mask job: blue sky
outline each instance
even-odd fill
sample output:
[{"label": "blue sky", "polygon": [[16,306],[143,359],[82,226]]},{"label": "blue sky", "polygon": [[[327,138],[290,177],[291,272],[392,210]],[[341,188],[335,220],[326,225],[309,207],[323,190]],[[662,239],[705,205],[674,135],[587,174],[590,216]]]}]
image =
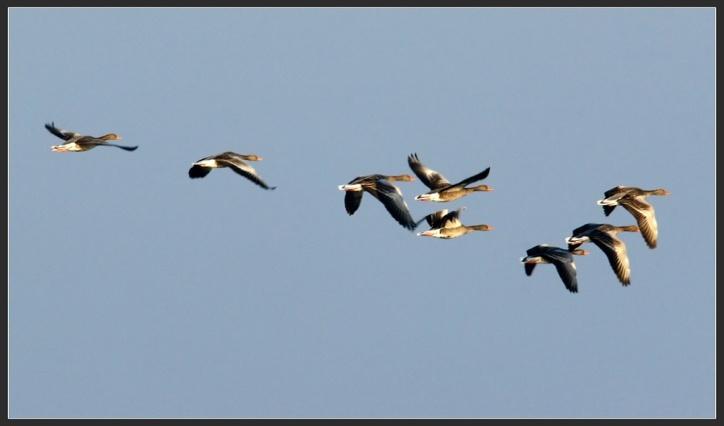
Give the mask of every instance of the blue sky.
[{"label": "blue sky", "polygon": [[[488,418],[589,417],[713,417],[715,408],[714,167],[714,8],[556,9],[14,9],[10,9],[9,417],[225,417],[465,417]],[[659,224],[659,248],[648,250],[639,234],[624,234],[631,262],[631,286],[620,286],[600,249],[577,261],[580,293],[568,294],[552,267],[543,265],[527,278],[518,259],[539,242],[562,246],[572,229],[587,222],[633,224],[633,218],[620,208],[607,218],[595,203],[607,189],[619,184],[671,190],[670,197],[652,197]],[[446,204],[425,204],[412,199],[427,189],[418,181],[399,184],[415,219],[440,208],[466,207],[462,222],[491,224],[496,230],[448,241],[422,238],[399,227],[377,201],[366,195],[358,212],[349,218],[337,186],[359,175],[410,173],[405,157],[412,152],[453,181],[492,167],[486,182],[496,189]],[[276,191],[264,191],[226,169],[192,182],[185,174],[194,160],[227,150],[263,156],[255,169]],[[87,134],[119,133],[135,153],[105,147],[78,154],[52,153],[57,140],[42,127],[45,122]]]}]

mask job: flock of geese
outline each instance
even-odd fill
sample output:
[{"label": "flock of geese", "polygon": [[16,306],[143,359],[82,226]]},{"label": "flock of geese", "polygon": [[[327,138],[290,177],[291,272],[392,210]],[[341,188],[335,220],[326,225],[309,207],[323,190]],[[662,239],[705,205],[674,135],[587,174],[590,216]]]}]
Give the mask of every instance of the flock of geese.
[{"label": "flock of geese", "polygon": [[[630,285],[630,264],[625,243],[617,236],[621,232],[641,232],[646,245],[653,250],[657,244],[658,228],[653,206],[645,200],[649,196],[665,196],[671,193],[663,188],[648,190],[626,186],[617,186],[604,193],[604,198],[596,202],[602,206],[605,216],[609,216],[617,206],[621,206],[635,218],[637,225],[616,226],[610,224],[588,223],[573,230],[571,235],[565,239],[567,249],[544,244],[531,247],[521,259],[526,275],[530,276],[537,264],[553,264],[567,290],[575,294],[578,290],[574,255],[588,255],[589,251],[579,248],[585,243],[593,243],[605,254],[619,282],[625,286]],[[494,229],[490,224],[464,225],[460,220],[460,215],[465,206],[451,212],[446,209],[438,210],[416,221],[412,217],[400,189],[391,182],[411,182],[415,178],[409,174],[395,175],[373,174],[354,178],[346,184],[337,187],[345,192],[344,203],[346,212],[351,216],[358,210],[365,192],[377,199],[400,225],[413,232],[422,222],[427,222],[429,229],[416,234],[420,236],[448,239],[458,238],[474,231],[489,231]],[[408,166],[429,191],[413,198],[418,201],[447,202],[456,200],[476,192],[488,192],[494,189],[486,184],[468,186],[489,177],[490,167],[476,174],[452,184],[440,173],[424,165],[415,152],[407,157]],[[246,161],[261,161],[262,157],[252,154],[238,154],[230,151],[205,157],[193,163],[187,174],[193,179],[203,178],[216,168],[228,168],[266,190],[273,190],[277,187],[267,185]],[[118,134],[110,133],[96,137],[61,129],[52,124],[45,124],[45,129],[65,142],[51,147],[53,152],[84,152],[99,146],[108,146],[134,152],[139,146],[125,146],[110,142],[122,139]]]}]

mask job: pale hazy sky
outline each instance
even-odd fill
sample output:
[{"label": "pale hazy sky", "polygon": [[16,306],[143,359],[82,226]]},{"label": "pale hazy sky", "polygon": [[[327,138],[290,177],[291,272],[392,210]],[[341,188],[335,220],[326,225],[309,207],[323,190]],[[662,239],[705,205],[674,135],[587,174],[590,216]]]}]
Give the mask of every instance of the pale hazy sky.
[{"label": "pale hazy sky", "polygon": [[[713,417],[715,408],[714,165],[714,8],[555,9],[14,9],[10,11],[9,417],[39,417]],[[552,266],[543,265],[527,278],[518,259],[532,246],[543,242],[562,246],[572,229],[587,222],[633,224],[633,218],[620,208],[607,218],[595,201],[616,184],[670,189],[671,197],[652,197],[659,223],[659,248],[650,251],[638,234],[622,235],[630,254],[632,285],[620,286],[601,251],[591,245],[591,255],[577,260],[580,293],[566,291]],[[378,202],[367,195],[355,216],[347,216],[338,186],[359,175],[410,173],[405,157],[412,152],[453,181],[492,167],[486,182],[496,189],[437,206],[412,200],[427,189],[418,181],[399,184],[415,219],[439,208],[466,207],[462,222],[492,224],[496,230],[447,241],[422,238],[399,227]],[[264,156],[254,167],[276,191],[264,191],[226,169],[192,182],[186,173],[193,160],[227,150]],[[47,122],[88,134],[119,133],[135,152],[104,148],[78,154],[51,153],[50,146],[59,142],[42,127]]]}]

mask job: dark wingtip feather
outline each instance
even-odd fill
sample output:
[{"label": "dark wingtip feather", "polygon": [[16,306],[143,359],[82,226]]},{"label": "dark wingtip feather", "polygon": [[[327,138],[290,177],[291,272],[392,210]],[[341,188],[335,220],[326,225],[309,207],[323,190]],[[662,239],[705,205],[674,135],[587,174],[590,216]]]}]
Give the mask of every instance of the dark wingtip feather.
[{"label": "dark wingtip feather", "polygon": [[527,276],[531,276],[535,268],[536,264],[532,263],[524,263],[524,269],[525,273]]},{"label": "dark wingtip feather", "polygon": [[210,172],[210,169],[201,166],[195,165],[189,169],[188,173],[189,177],[193,179],[206,177],[205,176]]}]

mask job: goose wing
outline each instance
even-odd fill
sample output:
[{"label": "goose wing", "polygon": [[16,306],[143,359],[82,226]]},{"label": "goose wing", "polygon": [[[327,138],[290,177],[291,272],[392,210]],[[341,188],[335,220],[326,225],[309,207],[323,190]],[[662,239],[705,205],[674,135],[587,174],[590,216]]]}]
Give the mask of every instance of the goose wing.
[{"label": "goose wing", "polygon": [[469,184],[477,181],[485,179],[488,175],[490,171],[490,166],[481,172],[458,182],[439,189],[439,191],[447,190],[447,189],[459,187],[464,187]]},{"label": "goose wing", "polygon": [[628,199],[622,204],[624,208],[632,214],[636,220],[642,235],[648,247],[652,249],[657,247],[657,240],[658,228],[654,207],[642,198],[634,198],[632,199]]},{"label": "goose wing", "polygon": [[346,210],[349,215],[353,215],[358,209],[361,203],[363,196],[364,191],[346,191],[344,201]]},{"label": "goose wing", "polygon": [[[619,185],[604,192],[604,199],[615,200],[613,199],[618,199],[626,195],[625,187]],[[612,211],[616,208],[616,205],[604,205],[602,206],[605,216],[609,216]]]},{"label": "goose wing", "polygon": [[578,292],[577,285],[577,275],[575,265],[572,261],[556,261],[552,262],[555,266],[557,271],[566,288],[571,292],[574,293]]},{"label": "goose wing", "polygon": [[461,208],[456,210],[448,213],[444,215],[440,221],[440,228],[453,228],[463,226],[459,218],[461,212]]},{"label": "goose wing", "polygon": [[572,236],[577,237],[583,236],[588,234],[591,231],[598,228],[602,224],[592,223],[588,223],[574,229],[572,232]]},{"label": "goose wing", "polygon": [[[527,257],[522,260],[527,260],[531,258],[538,258],[545,262],[545,260],[542,255],[546,246],[540,245],[536,245],[536,246],[529,248],[526,252]],[[524,269],[527,276],[531,276],[537,263],[524,263]]]},{"label": "goose wing", "polygon": [[384,205],[386,209],[397,222],[404,227],[410,230],[414,230],[417,224],[411,216],[409,209],[403,198],[400,190],[395,186],[383,180],[378,180],[374,186],[365,186],[364,189],[369,192]]},{"label": "goose wing", "polygon": [[424,221],[426,221],[431,229],[441,228],[441,219],[448,213],[448,209],[443,209],[427,215],[425,216],[417,222],[417,225],[421,224]]},{"label": "goose wing", "polygon": [[415,153],[408,156],[408,164],[411,169],[424,185],[433,190],[435,190],[450,185],[450,182],[438,172],[429,168],[421,163],[416,153]]},{"label": "goose wing", "polygon": [[211,172],[212,168],[200,166],[200,165],[195,164],[189,169],[188,173],[189,177],[193,179],[196,178],[202,178],[209,174]]},{"label": "goose wing", "polygon": [[82,137],[76,143],[82,146],[107,146],[116,147],[128,151],[135,151],[139,146],[126,146],[108,142],[102,139]]},{"label": "goose wing", "polygon": [[550,246],[538,246],[537,255],[543,257],[547,261],[551,263],[558,262],[573,262],[573,254],[567,250],[562,248]]},{"label": "goose wing", "polygon": [[268,186],[257,174],[256,170],[237,156],[225,157],[227,156],[217,156],[215,159],[218,164],[227,166],[228,167],[238,174],[248,179],[257,185],[268,190],[272,190],[277,188]]},{"label": "goose wing", "polygon": [[[596,229],[602,225],[600,224],[592,223],[588,223],[578,227],[573,230],[570,238],[576,238],[589,237],[589,234]],[[573,242],[575,243],[568,242],[568,250],[572,251],[584,243],[582,242]]]},{"label": "goose wing", "polygon": [[75,132],[64,130],[56,127],[53,123],[48,124],[46,122],[45,127],[48,131],[54,135],[59,138],[67,141],[75,137],[80,136],[80,134]]},{"label": "goose wing", "polygon": [[566,289],[573,293],[577,292],[577,276],[575,264],[573,260],[573,255],[568,251],[564,249],[556,247],[541,247],[541,255],[550,263],[554,264],[559,275],[563,282]]},{"label": "goose wing", "polygon": [[622,197],[628,191],[625,191],[626,187],[619,185],[617,186],[612,188],[604,192],[604,198],[609,198],[615,195],[620,193]]},{"label": "goose wing", "polygon": [[607,257],[611,266],[620,282],[625,286],[630,284],[630,265],[625,244],[618,238],[606,232],[595,232],[591,237],[592,242],[602,250]]}]

